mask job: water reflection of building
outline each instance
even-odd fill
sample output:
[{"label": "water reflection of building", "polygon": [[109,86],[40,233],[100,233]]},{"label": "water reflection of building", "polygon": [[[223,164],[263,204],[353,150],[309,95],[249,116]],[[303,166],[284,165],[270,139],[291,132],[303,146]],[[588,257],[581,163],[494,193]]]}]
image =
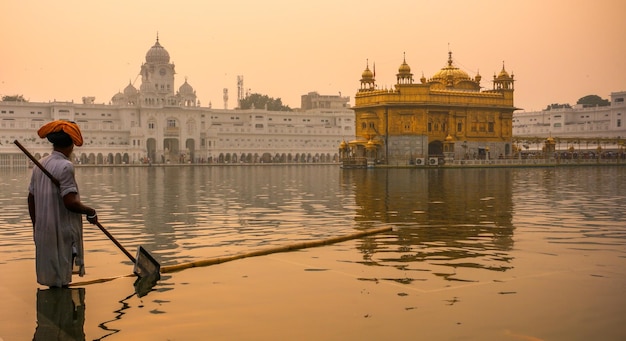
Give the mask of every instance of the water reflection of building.
[{"label": "water reflection of building", "polygon": [[412,168],[386,169],[356,170],[342,173],[343,181],[354,185],[357,210],[355,219],[365,228],[382,223],[394,225],[397,239],[381,239],[385,246],[375,245],[370,242],[361,246],[367,255],[381,248],[386,255],[379,256],[389,261],[393,259],[392,253],[398,253],[397,261],[408,262],[437,258],[452,265],[463,264],[470,267],[487,267],[491,269],[502,270],[510,267],[507,251],[513,248],[513,206],[512,199],[513,169],[418,169]]},{"label": "water reflection of building", "polygon": [[267,162],[282,163],[331,162],[338,160],[337,146],[345,136],[354,136],[354,113],[349,107],[349,97],[332,95],[324,96],[312,92],[302,96],[302,109],[297,111],[273,111],[262,108],[239,110],[212,108],[212,104],[202,107],[194,89],[186,79],[182,85],[175,87],[175,65],[170,60],[170,55],[157,38],[156,42],[147,52],[139,74],[142,83],[137,87],[130,82],[111,98],[110,104],[97,104],[94,97],[83,97],[83,103],[53,101],[45,103],[14,101],[0,101],[0,165],[26,165],[26,159],[11,142],[18,138],[37,158],[50,152],[49,142],[38,139],[36,130],[50,120],[75,120],[83,130],[85,145],[74,150],[77,161],[86,164],[126,164],[143,162],[162,163],[246,163]]},{"label": "water reflection of building", "polygon": [[361,79],[361,86],[355,97],[355,117],[356,139],[340,147],[342,160],[366,159],[371,163],[376,162],[393,165],[417,162],[438,162],[440,157],[459,159],[466,158],[483,158],[505,156],[512,152],[511,147],[513,105],[514,77],[507,72],[503,65],[501,71],[493,77],[493,90],[481,90],[481,75],[477,73],[473,78],[455,66],[450,52],[446,66],[429,78],[422,76],[420,84],[414,83],[410,67],[404,59],[398,70],[397,82],[392,89],[379,89],[374,74],[367,65]]},{"label": "water reflection of building", "polygon": [[[263,246],[284,245],[301,229],[308,231],[303,233],[324,236],[340,233],[343,226],[326,222],[329,212],[339,212],[352,201],[335,194],[338,186],[337,168],[331,165],[295,165],[273,166],[261,165],[239,166],[224,165],[217,167],[82,167],[78,176],[83,177],[83,182],[91,182],[103,187],[102,191],[109,211],[103,209],[99,211],[112,233],[132,252],[140,245],[151,252],[163,266],[226,255]],[[115,230],[122,231],[130,227],[131,232],[118,234]],[[311,217],[303,223],[302,216]]]}]

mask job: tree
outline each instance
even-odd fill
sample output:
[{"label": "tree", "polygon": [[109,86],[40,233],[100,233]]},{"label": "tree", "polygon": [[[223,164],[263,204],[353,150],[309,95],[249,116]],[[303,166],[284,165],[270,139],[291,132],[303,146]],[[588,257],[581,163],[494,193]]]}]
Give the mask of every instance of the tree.
[{"label": "tree", "polygon": [[605,106],[609,106],[610,105],[610,101],[606,99],[602,99],[600,96],[594,95],[588,95],[581,98],[577,101],[577,104],[582,104],[584,108],[585,107]]},{"label": "tree", "polygon": [[276,111],[293,111],[289,106],[284,106],[280,98],[275,99],[270,97],[266,95],[262,95],[257,93],[248,94],[248,95],[240,101],[239,106],[240,109],[248,109],[252,108],[263,109],[267,108],[267,110]]},{"label": "tree", "polygon": [[568,104],[561,104],[555,103],[547,106],[545,110],[548,111],[552,109],[570,108],[572,107]]},{"label": "tree", "polygon": [[6,96],[2,96],[2,101],[5,102],[13,101],[14,102],[29,102],[22,96],[24,95],[4,95]]}]

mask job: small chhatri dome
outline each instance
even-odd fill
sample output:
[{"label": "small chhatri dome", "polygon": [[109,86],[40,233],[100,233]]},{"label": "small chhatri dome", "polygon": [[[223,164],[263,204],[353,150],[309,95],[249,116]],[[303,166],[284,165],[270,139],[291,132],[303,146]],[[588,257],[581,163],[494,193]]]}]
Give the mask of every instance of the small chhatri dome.
[{"label": "small chhatri dome", "polygon": [[154,45],[150,48],[146,54],[146,62],[149,63],[168,64],[170,60],[169,54],[165,48],[160,45],[158,36],[157,34],[157,39]]},{"label": "small chhatri dome", "polygon": [[373,73],[369,68],[368,61],[366,64],[366,68],[363,72],[362,74],[362,78],[363,80],[368,79],[373,79],[374,77]]},{"label": "small chhatri dome", "polygon": [[503,61],[502,69],[498,75],[497,78],[499,79],[506,78],[510,78],[510,75],[508,73],[505,69],[505,66]]},{"label": "small chhatri dome", "polygon": [[115,102],[120,101],[125,99],[126,97],[123,93],[119,92],[112,97],[112,101]]},{"label": "small chhatri dome", "polygon": [[186,78],[185,77],[185,82],[179,88],[179,92],[182,94],[193,94],[194,92],[193,87],[189,84],[188,83]]},{"label": "small chhatri dome", "polygon": [[137,89],[131,84],[130,80],[128,85],[124,90],[124,94],[127,96],[133,96],[137,94]]},{"label": "small chhatri dome", "polygon": [[373,91],[376,89],[375,80],[375,62],[373,68],[373,73],[369,68],[369,61],[367,61],[366,64],[366,69],[362,72],[362,76],[360,81],[361,85],[359,92],[366,91]]},{"label": "small chhatri dome", "polygon": [[398,69],[398,73],[401,74],[409,74],[411,73],[411,69],[409,65],[406,62],[406,58],[404,55],[403,62]]}]

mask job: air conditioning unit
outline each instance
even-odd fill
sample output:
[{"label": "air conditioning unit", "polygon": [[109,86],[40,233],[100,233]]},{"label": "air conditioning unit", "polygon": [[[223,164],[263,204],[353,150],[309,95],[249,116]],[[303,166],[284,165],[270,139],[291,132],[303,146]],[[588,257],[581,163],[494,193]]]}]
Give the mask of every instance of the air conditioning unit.
[{"label": "air conditioning unit", "polygon": [[415,160],[415,164],[418,166],[422,166],[426,164],[426,159],[424,158],[418,158]]},{"label": "air conditioning unit", "polygon": [[435,166],[433,165],[438,165],[438,161],[439,161],[437,157],[430,157],[429,160],[429,165]]}]

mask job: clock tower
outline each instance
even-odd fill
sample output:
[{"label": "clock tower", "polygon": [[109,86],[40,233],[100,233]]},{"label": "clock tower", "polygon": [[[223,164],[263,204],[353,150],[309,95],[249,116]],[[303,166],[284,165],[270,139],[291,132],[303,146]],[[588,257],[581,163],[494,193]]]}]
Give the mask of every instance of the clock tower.
[{"label": "clock tower", "polygon": [[159,43],[159,39],[157,34],[156,42],[146,53],[145,62],[141,67],[141,76],[142,78],[141,91],[144,96],[148,96],[153,95],[156,100],[164,100],[169,96],[175,95],[174,87],[175,67],[174,63],[170,63],[170,56],[166,49]]}]

